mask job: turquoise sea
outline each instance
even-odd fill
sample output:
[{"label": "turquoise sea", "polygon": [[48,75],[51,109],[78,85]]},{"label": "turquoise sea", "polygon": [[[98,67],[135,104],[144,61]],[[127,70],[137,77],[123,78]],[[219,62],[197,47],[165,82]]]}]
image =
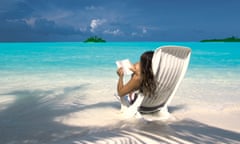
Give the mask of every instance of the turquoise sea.
[{"label": "turquoise sea", "polygon": [[[64,73],[66,72],[81,73],[86,76],[97,76],[102,74],[107,76],[112,73],[115,68],[115,61],[120,59],[127,58],[134,62],[138,60],[141,53],[147,50],[153,50],[158,47],[164,45],[180,45],[190,47],[192,50],[192,55],[188,74],[196,74],[191,76],[197,77],[200,76],[206,77],[211,76],[210,72],[217,72],[213,77],[221,76],[234,79],[240,68],[240,43],[200,43],[196,42],[176,43],[147,42],[131,43],[124,42],[120,43],[45,43],[0,43],[0,71],[1,75],[8,76],[11,74],[31,74]],[[100,73],[95,74],[96,71]]]},{"label": "turquoise sea", "polygon": [[[210,43],[188,42],[119,42],[97,43],[83,43],[79,42],[72,43],[68,42],[64,43],[0,43],[0,80],[1,90],[10,90],[17,85],[24,87],[30,87],[34,85],[36,81],[43,86],[46,87],[59,84],[59,82],[68,84],[66,80],[75,81],[79,80],[96,85],[99,80],[101,84],[108,82],[114,84],[117,77],[115,72],[116,68],[115,61],[118,60],[128,58],[131,62],[135,62],[139,60],[139,56],[145,51],[152,50],[164,45],[177,45],[190,47],[192,50],[191,61],[185,79],[199,84],[203,84],[203,87],[194,87],[197,91],[210,83],[214,83],[211,88],[218,91],[224,91],[232,86],[233,88],[240,86],[239,78],[240,68],[240,43]],[[240,100],[239,92],[236,88],[236,95],[231,92],[232,97],[227,99],[236,99]],[[226,84],[226,87],[221,85]],[[226,92],[225,96],[229,94]]]},{"label": "turquoise sea", "polygon": [[[86,127],[93,127],[100,122],[95,119],[102,118],[101,125],[106,126],[116,121],[117,117],[112,118],[102,116],[117,112],[120,106],[114,96],[117,79],[115,61],[128,58],[131,62],[135,62],[139,60],[139,56],[145,51],[152,50],[164,45],[177,45],[190,47],[192,51],[190,63],[187,73],[174,98],[171,104],[173,106],[182,106],[186,109],[192,106],[207,106],[212,109],[221,109],[226,106],[236,105],[240,105],[240,43],[210,43],[188,42],[112,42],[102,43],[58,42],[44,43],[0,43],[0,127],[1,131],[11,135],[20,135],[17,137],[7,137],[2,141],[8,143],[23,143],[25,138],[31,139],[33,143],[43,142],[34,136],[35,131],[42,137],[49,137],[47,141],[54,143],[54,135],[44,135],[45,130],[50,134],[61,128],[71,129],[75,126],[80,127],[81,130],[86,130]],[[62,130],[59,134],[66,135]],[[35,125],[41,125],[41,127],[36,128]],[[91,119],[94,117],[95,121]]]}]

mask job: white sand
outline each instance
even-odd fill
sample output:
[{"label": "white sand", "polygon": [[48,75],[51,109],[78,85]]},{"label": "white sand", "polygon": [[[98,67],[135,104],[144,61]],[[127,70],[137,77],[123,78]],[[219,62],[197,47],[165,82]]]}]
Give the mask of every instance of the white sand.
[{"label": "white sand", "polygon": [[[186,90],[189,85],[193,86],[195,84],[184,83],[171,104],[169,109],[175,119],[167,121],[159,121],[145,122],[134,119],[124,120],[119,111],[119,103],[113,96],[115,85],[111,85],[114,80],[105,81],[103,86],[101,79],[93,81],[85,81],[65,78],[61,80],[51,82],[42,80],[31,84],[27,81],[22,83],[10,83],[0,88],[0,144],[64,144],[95,143],[152,143],[168,143],[172,144],[177,143],[235,143],[240,143],[240,126],[239,122],[240,116],[240,105],[239,101],[227,101],[219,103],[217,99],[212,96],[210,100],[198,99],[206,89],[194,88],[190,91]],[[224,94],[229,94],[234,96],[230,89],[228,92],[226,89]],[[239,89],[235,93],[239,94]],[[207,91],[212,95],[212,91]]]}]

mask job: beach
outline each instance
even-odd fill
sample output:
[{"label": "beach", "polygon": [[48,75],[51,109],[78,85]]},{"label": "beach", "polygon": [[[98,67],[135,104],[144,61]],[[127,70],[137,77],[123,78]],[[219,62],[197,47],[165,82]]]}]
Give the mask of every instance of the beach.
[{"label": "beach", "polygon": [[[99,44],[95,44],[89,45],[80,43],[38,44],[8,44],[1,45],[0,52],[0,72],[1,76],[0,83],[0,144],[54,144],[115,143],[168,143],[172,144],[179,143],[209,143],[207,144],[224,143],[233,144],[240,143],[240,92],[239,88],[240,84],[239,75],[240,69],[239,50],[236,51],[240,44],[220,44],[182,43],[172,43],[175,45],[182,45],[192,47],[192,56],[188,71],[169,106],[171,117],[166,120],[143,121],[135,118],[125,119],[120,112],[120,105],[118,101],[114,96],[116,92],[116,86],[117,78],[115,60],[128,58],[133,62],[138,60],[138,56],[144,51],[151,49],[153,50],[160,45],[165,45],[169,43],[112,43],[103,45]],[[215,47],[222,47],[216,51]]]}]

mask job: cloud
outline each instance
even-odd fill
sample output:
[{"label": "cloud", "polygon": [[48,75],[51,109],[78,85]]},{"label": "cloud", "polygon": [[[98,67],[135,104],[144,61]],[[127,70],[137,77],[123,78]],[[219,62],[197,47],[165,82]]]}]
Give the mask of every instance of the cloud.
[{"label": "cloud", "polygon": [[58,25],[53,21],[41,18],[37,19],[35,18],[31,18],[33,19],[23,19],[7,20],[1,23],[0,32],[1,30],[0,37],[0,41],[52,41],[82,41],[85,37],[84,38],[84,33],[79,30],[74,29],[73,27],[67,26]]},{"label": "cloud", "polygon": [[106,22],[106,20],[104,19],[92,19],[90,25],[91,30],[90,28],[91,33],[92,32],[96,32],[94,31],[100,26]]},{"label": "cloud", "polygon": [[119,35],[123,33],[118,29],[114,29],[116,30],[106,30],[102,33],[114,35]]},{"label": "cloud", "polygon": [[132,36],[136,36],[138,34],[136,32],[132,32],[131,35]]},{"label": "cloud", "polygon": [[32,18],[26,18],[22,20],[25,21],[26,24],[32,27],[36,26],[35,25],[36,19],[35,17],[30,17]]},{"label": "cloud", "polygon": [[142,28],[142,32],[143,34],[147,33],[147,28],[145,27]]},{"label": "cloud", "polygon": [[103,10],[104,8],[99,6],[97,7],[92,5],[90,6],[86,6],[85,9],[89,11],[99,10]]}]

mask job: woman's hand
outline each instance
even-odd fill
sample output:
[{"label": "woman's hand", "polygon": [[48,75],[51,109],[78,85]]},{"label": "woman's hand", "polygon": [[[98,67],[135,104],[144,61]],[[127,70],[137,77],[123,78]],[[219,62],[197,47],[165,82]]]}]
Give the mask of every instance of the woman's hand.
[{"label": "woman's hand", "polygon": [[123,77],[124,76],[124,72],[122,67],[118,69],[117,72],[117,73],[119,77]]}]

